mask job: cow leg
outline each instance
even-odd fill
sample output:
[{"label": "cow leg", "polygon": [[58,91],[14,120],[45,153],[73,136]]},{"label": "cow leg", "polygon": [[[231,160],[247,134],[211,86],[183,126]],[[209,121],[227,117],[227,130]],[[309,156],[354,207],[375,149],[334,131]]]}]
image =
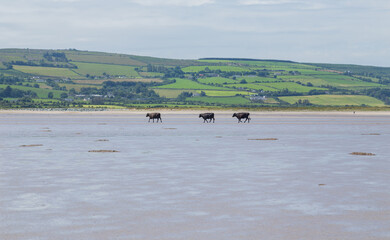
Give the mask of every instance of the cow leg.
[{"label": "cow leg", "polygon": [[[215,118],[213,118],[213,123],[215,123]],[[210,121],[211,123],[211,120]]]},{"label": "cow leg", "polygon": [[150,121],[150,117],[148,121],[149,123]]},{"label": "cow leg", "polygon": [[160,123],[162,123],[162,119],[160,117]]},{"label": "cow leg", "polygon": [[248,117],[248,124],[250,122],[251,118]]},{"label": "cow leg", "polygon": [[247,122],[248,118],[246,118],[244,122],[245,124]]}]

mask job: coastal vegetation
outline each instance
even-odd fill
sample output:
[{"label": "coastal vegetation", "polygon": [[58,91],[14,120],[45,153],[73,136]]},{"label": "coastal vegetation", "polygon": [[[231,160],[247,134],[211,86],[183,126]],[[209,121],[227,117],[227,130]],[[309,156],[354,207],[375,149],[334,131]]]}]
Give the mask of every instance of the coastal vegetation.
[{"label": "coastal vegetation", "polygon": [[124,108],[130,107],[143,108],[153,107],[184,108],[212,107],[217,108],[245,108],[284,109],[305,108],[309,109],[334,108],[362,108],[387,110],[390,103],[390,68],[353,65],[306,63],[278,60],[220,58],[192,60],[180,60],[97,52],[81,51],[73,49],[59,50],[17,49],[0,49],[0,108],[15,108],[88,107],[92,106]]}]

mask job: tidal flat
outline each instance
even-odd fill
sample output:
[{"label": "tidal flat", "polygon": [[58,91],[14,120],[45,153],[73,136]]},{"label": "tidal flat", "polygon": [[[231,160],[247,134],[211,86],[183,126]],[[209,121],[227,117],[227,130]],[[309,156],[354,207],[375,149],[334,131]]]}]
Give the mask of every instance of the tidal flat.
[{"label": "tidal flat", "polygon": [[[0,239],[170,239],[266,239],[313,240],[334,239],[355,240],[364,239],[377,240],[390,238],[390,120],[389,114],[289,113],[251,113],[251,123],[240,123],[227,112],[216,113],[216,123],[203,123],[203,119],[198,118],[199,112],[163,112],[162,123],[149,123],[144,112],[57,113],[39,112],[0,112]],[[373,155],[352,155],[356,153],[373,153]]]}]

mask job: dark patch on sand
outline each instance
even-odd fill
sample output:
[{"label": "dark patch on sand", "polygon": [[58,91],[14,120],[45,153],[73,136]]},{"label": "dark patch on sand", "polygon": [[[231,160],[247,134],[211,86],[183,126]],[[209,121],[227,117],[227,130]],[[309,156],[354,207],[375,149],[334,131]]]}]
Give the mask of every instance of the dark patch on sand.
[{"label": "dark patch on sand", "polygon": [[102,142],[108,142],[110,140],[106,139],[99,139],[95,141]]},{"label": "dark patch on sand", "polygon": [[372,153],[358,152],[353,152],[349,154],[354,155],[370,156],[374,156],[377,154]]},{"label": "dark patch on sand", "polygon": [[120,152],[116,150],[90,150],[87,152],[93,152],[106,153],[110,152],[111,153],[116,152]]},{"label": "dark patch on sand", "polygon": [[253,140],[266,141],[270,141],[279,140],[276,138],[259,138],[255,139],[247,139],[249,140]]},{"label": "dark patch on sand", "polygon": [[222,136],[216,136],[216,138],[222,138]]},{"label": "dark patch on sand", "polygon": [[364,133],[366,134],[361,134],[364,135],[382,135],[378,133]]},{"label": "dark patch on sand", "polygon": [[162,129],[171,130],[176,130],[178,128],[164,128]]},{"label": "dark patch on sand", "polygon": [[20,147],[34,147],[43,146],[43,144],[32,144],[28,145],[20,145]]}]

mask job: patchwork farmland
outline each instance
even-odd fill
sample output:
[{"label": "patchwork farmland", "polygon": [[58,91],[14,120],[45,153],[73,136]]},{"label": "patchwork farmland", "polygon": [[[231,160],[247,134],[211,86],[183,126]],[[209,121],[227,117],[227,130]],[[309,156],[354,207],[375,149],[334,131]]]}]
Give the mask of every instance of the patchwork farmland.
[{"label": "patchwork farmland", "polygon": [[390,102],[390,68],[371,67],[367,66],[302,63],[289,61],[242,59],[217,59],[181,60],[136,56],[132,55],[70,50],[8,49],[0,49],[0,99],[3,107],[10,107],[24,97],[31,98],[30,102],[60,102],[65,105],[78,106],[141,106],[177,106],[254,107],[281,106],[285,107],[338,106],[368,106],[385,108]]}]

